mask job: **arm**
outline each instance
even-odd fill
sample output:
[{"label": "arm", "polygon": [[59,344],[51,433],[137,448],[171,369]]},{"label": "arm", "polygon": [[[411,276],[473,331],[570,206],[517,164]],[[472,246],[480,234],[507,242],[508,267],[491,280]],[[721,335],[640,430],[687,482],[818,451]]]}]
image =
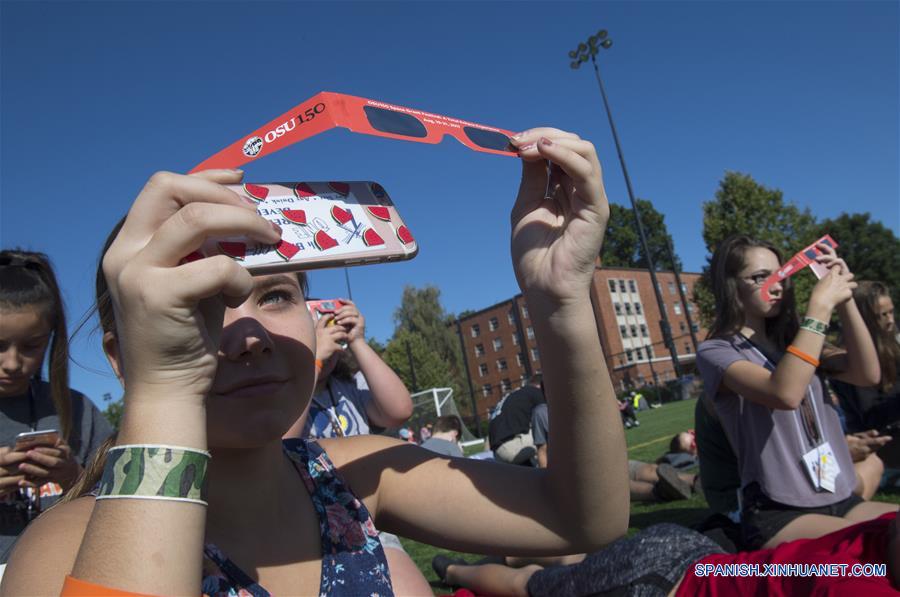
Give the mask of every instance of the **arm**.
[{"label": "arm", "polygon": [[873,340],[862,318],[855,301],[851,299],[838,307],[837,311],[842,323],[842,334],[845,346],[841,349],[831,350],[821,358],[823,367],[834,377],[853,385],[863,387],[870,387],[878,384],[881,378],[881,372],[878,357]]},{"label": "arm", "polygon": [[543,469],[547,467],[548,462],[547,453],[547,443],[537,446],[537,455],[538,463],[539,467]]},{"label": "arm", "polygon": [[[135,201],[122,228],[103,259],[103,268],[116,314],[118,351],[123,366],[116,368],[125,380],[124,413],[117,444],[166,444],[202,450],[206,448],[206,398],[212,387],[218,363],[218,344],[226,305],[239,306],[252,291],[253,283],[248,272],[229,258],[218,256],[182,264],[182,257],[199,248],[208,236],[246,235],[262,243],[275,243],[281,235],[247,203],[220,184],[241,182],[240,171],[211,171],[188,177],[164,173],[153,176]],[[134,499],[99,500],[93,510],[71,573],[75,578],[124,590],[154,594],[196,594],[201,580],[206,507],[195,503]]]},{"label": "arm", "polygon": [[[553,423],[550,442],[555,446],[545,471],[463,459],[437,459],[419,449],[379,437],[369,436],[324,444],[354,488],[372,506],[379,525],[418,540],[463,551],[517,555],[547,555],[592,551],[626,533],[629,507],[625,440],[590,304],[589,288],[609,213],[594,146],[576,136],[553,129],[534,129],[523,134],[516,142],[525,163],[519,195],[512,214],[512,256],[517,278],[529,304],[542,357],[545,390]],[[552,160],[557,178],[551,200],[544,200],[547,183],[545,160]]]},{"label": "arm", "polygon": [[[729,389],[751,401],[773,409],[792,410],[798,407],[806,395],[806,390],[816,370],[813,365],[790,353],[786,353],[772,372],[764,367],[745,360],[736,361],[725,370],[723,382]],[[824,322],[828,322],[835,307],[852,300],[852,291],[856,286],[852,275],[840,259],[835,256],[832,248],[825,245],[818,245],[827,252],[817,259],[829,266],[829,273],[817,282],[811,295],[806,315]],[[824,342],[823,336],[801,328],[790,343],[801,351],[815,358],[821,355]]]},{"label": "arm", "polygon": [[400,378],[365,341],[365,320],[354,304],[349,300],[341,299],[344,304],[336,313],[336,322],[347,330],[348,347],[355,357],[372,395],[372,400],[367,403],[366,410],[370,422],[379,427],[388,428],[399,426],[412,415],[413,407],[409,392]]}]

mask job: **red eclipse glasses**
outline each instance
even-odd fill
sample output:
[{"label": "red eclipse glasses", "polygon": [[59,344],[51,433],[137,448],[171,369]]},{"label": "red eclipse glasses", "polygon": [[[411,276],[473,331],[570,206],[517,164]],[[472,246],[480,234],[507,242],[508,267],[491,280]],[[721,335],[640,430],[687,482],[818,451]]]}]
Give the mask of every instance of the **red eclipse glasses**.
[{"label": "red eclipse glasses", "polygon": [[336,127],[344,127],[353,132],[410,141],[437,144],[448,134],[472,150],[508,156],[518,156],[517,150],[508,143],[513,132],[405,107],[354,96],[330,92],[321,92],[198,164],[191,172],[216,168],[234,168],[273,153],[290,145]]},{"label": "red eclipse glasses", "polygon": [[809,265],[816,275],[819,279],[828,273],[828,269],[816,261],[816,257],[824,253],[815,245],[824,244],[836,249],[838,243],[827,234],[796,254],[785,264],[765,280],[761,288],[761,297],[767,301],[771,299],[769,289],[775,284],[783,281]]}]

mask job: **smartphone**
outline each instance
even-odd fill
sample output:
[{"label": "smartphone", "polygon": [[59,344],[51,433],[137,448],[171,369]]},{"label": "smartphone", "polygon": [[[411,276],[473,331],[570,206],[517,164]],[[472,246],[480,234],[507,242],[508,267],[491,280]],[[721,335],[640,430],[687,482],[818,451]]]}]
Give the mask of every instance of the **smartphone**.
[{"label": "smartphone", "polygon": [[301,270],[351,266],[411,259],[418,253],[418,245],[397,211],[389,195],[380,184],[370,181],[332,182],[305,182],[249,183],[227,186],[235,192],[256,203],[258,214],[282,227],[282,241],[276,245],[261,244],[242,236],[208,240],[199,251],[185,257],[188,261],[218,254],[228,255],[243,265],[254,275]]},{"label": "smartphone", "polygon": [[51,429],[36,431],[19,433],[16,437],[14,447],[15,451],[21,451],[30,449],[39,446],[55,446],[59,439],[59,430]]},{"label": "smartphone", "polygon": [[[339,299],[316,299],[306,301],[308,309],[316,322],[327,314],[334,314],[344,303]],[[327,327],[336,325],[335,320],[333,319],[325,325]],[[347,343],[340,343],[341,349],[347,350]]]}]

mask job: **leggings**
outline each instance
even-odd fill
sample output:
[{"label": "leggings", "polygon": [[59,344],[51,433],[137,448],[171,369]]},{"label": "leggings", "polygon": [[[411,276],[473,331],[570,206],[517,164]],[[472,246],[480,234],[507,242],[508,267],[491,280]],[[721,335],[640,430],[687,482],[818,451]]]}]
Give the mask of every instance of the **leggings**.
[{"label": "leggings", "polygon": [[581,563],[565,566],[546,568],[535,573],[526,585],[531,597],[563,595],[577,597],[622,597],[666,597],[691,564],[709,555],[725,553],[719,545],[702,534],[677,525],[666,523],[652,526],[629,538],[622,538],[602,550],[589,554]]}]

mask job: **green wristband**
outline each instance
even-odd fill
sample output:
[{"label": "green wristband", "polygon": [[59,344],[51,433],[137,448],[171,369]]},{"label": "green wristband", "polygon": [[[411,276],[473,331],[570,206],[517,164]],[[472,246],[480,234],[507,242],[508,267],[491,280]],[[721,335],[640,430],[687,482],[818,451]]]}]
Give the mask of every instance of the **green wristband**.
[{"label": "green wristband", "polygon": [[96,499],[126,498],[183,501],[206,505],[206,473],[210,456],[208,452],[181,447],[160,445],[124,445],[110,449],[99,486],[99,494]]},{"label": "green wristband", "polygon": [[800,324],[800,328],[822,336],[825,336],[829,326],[827,323],[817,319],[809,317],[805,317]]}]

